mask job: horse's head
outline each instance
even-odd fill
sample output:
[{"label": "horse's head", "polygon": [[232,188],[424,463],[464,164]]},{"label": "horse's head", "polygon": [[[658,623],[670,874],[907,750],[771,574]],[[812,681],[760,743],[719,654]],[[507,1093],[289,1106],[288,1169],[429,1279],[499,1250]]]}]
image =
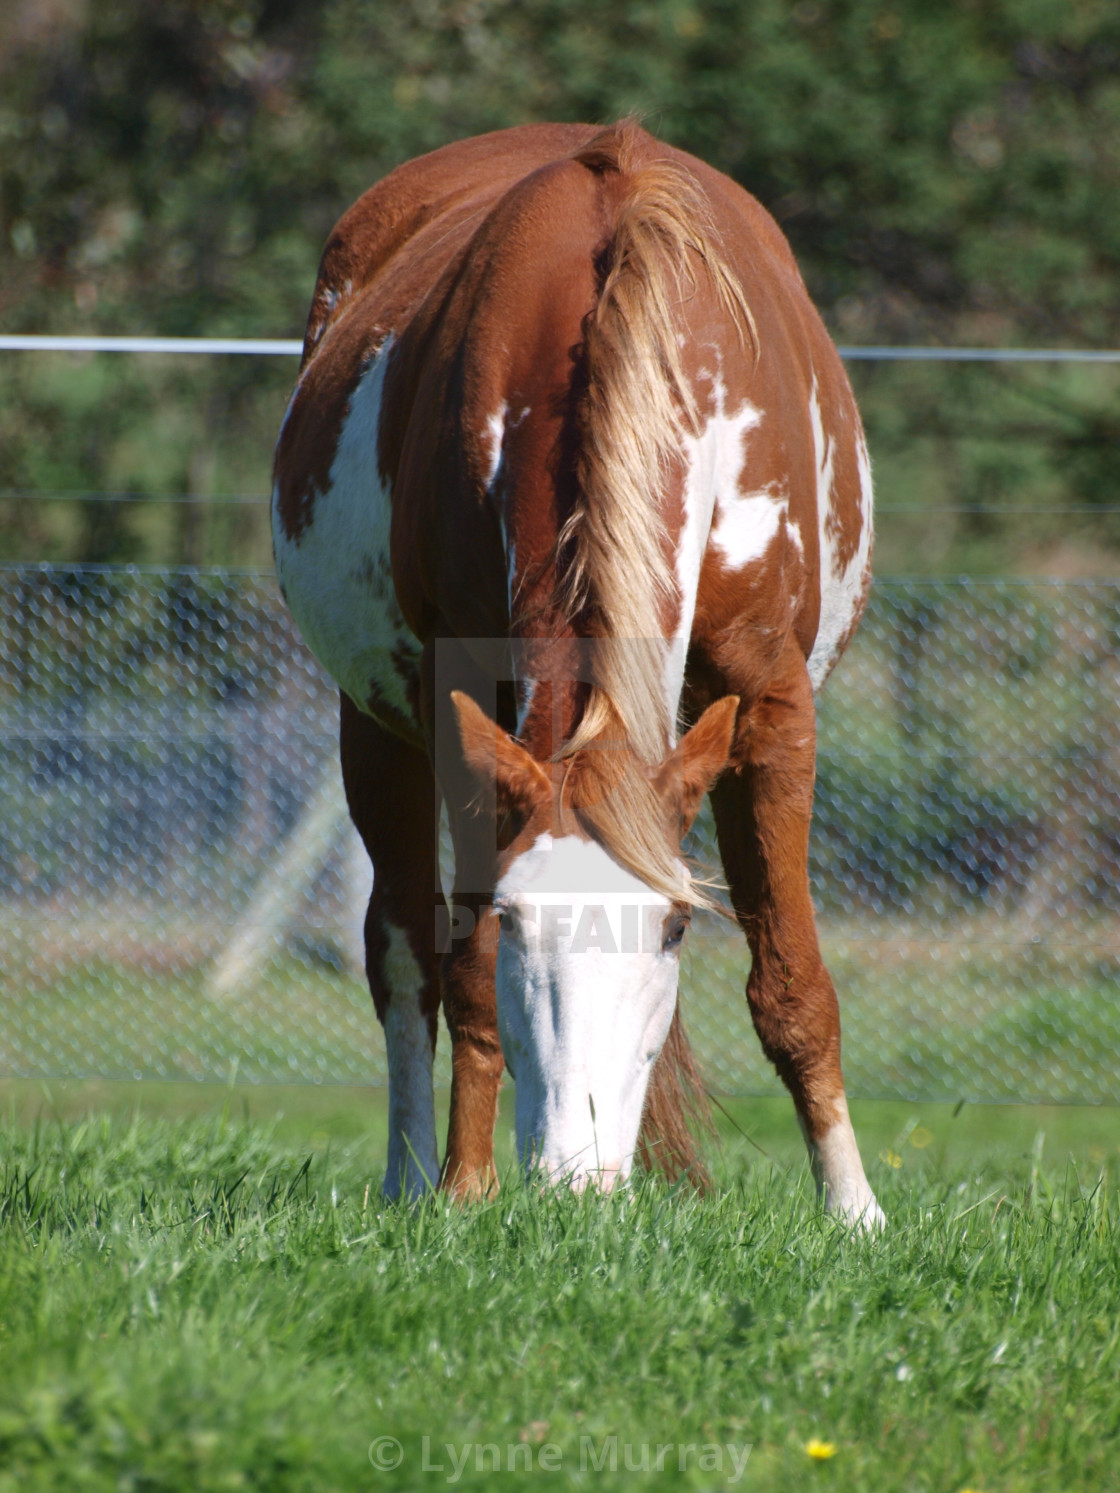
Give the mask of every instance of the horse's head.
[{"label": "horse's head", "polygon": [[541,763],[491,721],[469,698],[456,695],[463,754],[497,817],[499,847],[493,905],[500,922],[496,982],[498,1022],[505,1060],[515,1080],[519,1153],[526,1165],[581,1187],[591,1180],[608,1189],[631,1171],[651,1071],[668,1034],[677,999],[680,950],[697,896],[680,856],[680,844],[708,788],[728,762],[737,703],[732,697],[713,704],[655,771],[642,767],[619,735],[558,762]]}]

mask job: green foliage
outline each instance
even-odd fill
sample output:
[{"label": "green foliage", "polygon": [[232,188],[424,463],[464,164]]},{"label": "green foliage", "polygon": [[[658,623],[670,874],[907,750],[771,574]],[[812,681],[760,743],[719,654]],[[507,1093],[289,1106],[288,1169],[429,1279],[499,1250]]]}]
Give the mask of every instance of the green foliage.
[{"label": "green foliage", "polygon": [[[556,1486],[630,1487],[621,1446],[672,1444],[673,1456],[657,1486],[713,1488],[730,1482],[678,1464],[677,1445],[752,1445],[741,1487],[804,1490],[833,1480],[852,1490],[999,1488],[1007,1491],[1112,1488],[1120,1405],[1113,1368],[1120,1343],[1113,1304],[1117,1234],[1116,1155],[1066,1161],[1042,1145],[1003,1150],[972,1130],[954,1142],[954,1120],[899,1116],[863,1126],[871,1175],[891,1221],[883,1238],[855,1239],[816,1212],[800,1167],[769,1164],[733,1136],[720,1163],[720,1190],[703,1201],[648,1181],[609,1199],[540,1194],[508,1174],[496,1201],[462,1210],[435,1199],[412,1212],[379,1205],[371,1155],[361,1142],[285,1141],[274,1126],[230,1118],[225,1114],[176,1123],[140,1117],[5,1126],[0,1156],[0,1489],[301,1489],[443,1485],[448,1476],[422,1470],[422,1436],[431,1437],[430,1459],[449,1466],[444,1443],[499,1445],[562,1448]],[[582,1437],[598,1448],[617,1435],[619,1470],[578,1475]],[[373,1474],[366,1449],[382,1435],[401,1442],[402,1466]],[[805,1451],[812,1438],[834,1444],[836,1458],[822,1468]],[[460,1486],[493,1487],[470,1455]]]},{"label": "green foliage", "polygon": [[65,289],[104,326],[116,312],[161,333],[297,331],[318,246],[337,211],[396,162],[458,136],[539,118],[606,119],[635,108],[667,136],[734,175],[772,207],[792,238],[814,291],[829,306],[855,295],[842,319],[885,330],[956,332],[961,316],[995,315],[1012,335],[1115,339],[1119,325],[1120,204],[1110,186],[1120,172],[1120,25],[1110,6],[1031,7],[1018,1],[932,8],[915,0],[823,0],[792,6],[773,0],[669,0],[604,9],[565,0],[417,0],[390,7],[367,0],[336,0],[307,13],[282,3],[248,5],[201,0],[171,8],[93,0],[73,20],[39,28],[10,22],[4,50],[4,254],[26,270],[6,310],[27,325],[73,314]]},{"label": "green foliage", "polygon": [[[732,174],[775,212],[833,329],[842,341],[1118,344],[1120,321],[1120,19],[1098,0],[1053,7],[1013,0],[934,6],[915,0],[657,0],[604,8],[578,0],[331,0],[312,8],[281,0],[194,0],[156,8],[136,0],[89,0],[81,6],[15,9],[0,28],[0,322],[7,330],[298,335],[321,246],[333,220],[368,185],[405,158],[466,134],[544,118],[606,120],[635,109],[660,133]],[[992,509],[1114,505],[1117,385],[1098,371],[888,370],[861,379],[885,505],[913,505],[916,487],[935,522],[886,521],[885,553],[892,569],[1039,565],[1062,543],[1100,567],[1099,540],[1116,549],[1116,521],[1027,524]],[[265,492],[270,448],[291,372],[254,367],[99,371],[99,363],[46,375],[6,360],[0,396],[0,489]],[[264,514],[245,511],[241,528],[194,509],[172,517],[87,508],[58,519],[29,501],[7,500],[3,556],[261,561],[268,553]],[[974,524],[945,509],[984,510]]]}]

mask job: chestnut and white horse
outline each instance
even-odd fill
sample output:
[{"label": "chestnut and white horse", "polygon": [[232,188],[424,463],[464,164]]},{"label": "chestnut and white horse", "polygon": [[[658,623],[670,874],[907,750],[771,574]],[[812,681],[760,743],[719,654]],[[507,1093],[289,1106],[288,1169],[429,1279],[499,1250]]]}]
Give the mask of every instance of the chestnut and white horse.
[{"label": "chestnut and white horse", "polygon": [[[366,930],[368,979],[386,1040],[390,1078],[389,1196],[440,1186],[466,1196],[494,1186],[493,1133],[503,1065],[514,1074],[520,1154],[550,1177],[610,1187],[642,1149],[671,1170],[697,1165],[682,1112],[693,1070],[676,1013],[679,955],[692,908],[712,899],[681,862],[680,840],[709,787],[730,899],[751,951],[747,998],[761,1044],[790,1090],[827,1207],[865,1225],[881,1222],[847,1115],[836,994],[820,956],[806,868],[815,765],[814,697],[859,621],[869,584],[872,500],[868,457],[850,386],[779,229],[756,201],[727,178],[626,122],[610,127],[530,125],[458,143],[401,166],[364,195],[339,222],[324,252],[307,329],[302,369],[277,445],[272,526],[280,584],[306,640],[341,688],[341,762],[349,806],[375,867]],[[452,1107],[443,1169],[437,1159],[431,1068],[441,998],[452,1040]],[[450,907],[438,887],[437,830],[440,800],[447,806],[457,865]]]}]

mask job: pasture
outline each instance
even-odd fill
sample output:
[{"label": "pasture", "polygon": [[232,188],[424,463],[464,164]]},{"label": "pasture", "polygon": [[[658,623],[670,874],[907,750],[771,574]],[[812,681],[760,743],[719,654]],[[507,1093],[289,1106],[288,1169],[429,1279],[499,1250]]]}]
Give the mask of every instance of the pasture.
[{"label": "pasture", "polygon": [[[882,1237],[852,1237],[815,1203],[790,1105],[761,1056],[743,1001],[743,942],[699,921],[682,958],[685,1018],[721,1109],[710,1197],[644,1178],[611,1198],[540,1193],[517,1178],[508,1083],[496,1138],[501,1195],[461,1211],[437,1197],[405,1210],[379,1201],[388,1130],[384,1088],[389,1063],[353,948],[352,837],[296,857],[337,745],[335,693],[295,637],[272,580],[267,465],[293,371],[279,359],[41,353],[0,359],[0,1069],[0,1094],[0,1489],[275,1490],[658,1486],[978,1492],[1120,1488],[1119,1110],[1115,1073],[1120,1037],[1120,526],[1116,474],[1120,333],[1114,149],[1116,29],[1108,7],[753,5],[680,0],[644,7],[343,3],[250,7],[87,0],[0,12],[5,176],[0,209],[4,331],[297,334],[325,236],[343,204],[394,165],[464,134],[541,120],[637,116],[756,192],[787,234],[831,335],[847,347],[882,497],[872,610],[821,709],[812,873],[824,952],[840,990],[850,1086],[867,1172],[891,1223]],[[496,444],[464,464],[512,491],[520,424],[546,407],[534,395],[517,414],[504,396],[465,422]],[[925,363],[930,346],[1089,358],[1095,366]],[[819,495],[841,481],[814,371],[810,429]],[[266,930],[242,979],[216,978],[244,928]],[[506,293],[494,347],[538,345]],[[531,549],[503,517],[508,600]],[[767,363],[776,367],[772,286],[757,285]],[[473,616],[478,569],[465,549],[452,573]],[[298,862],[298,885],[282,911],[265,894]],[[348,269],[319,303],[333,311],[355,286]],[[290,555],[307,517],[296,480]],[[863,361],[884,344],[923,362]],[[623,593],[605,573],[605,611]],[[444,1029],[436,1083],[449,1080]]]},{"label": "pasture", "polygon": [[383,1090],[4,1083],[0,1187],[0,1489],[320,1489],[545,1486],[915,1490],[943,1493],[1115,1488],[1120,1422],[1120,1326],[1116,1317],[1120,1117],[1115,1109],[986,1108],[865,1103],[853,1109],[871,1181],[892,1223],[884,1238],[853,1239],[816,1209],[788,1101],[734,1102],[713,1156],[719,1188],[703,1200],[649,1179],[614,1197],[534,1194],[512,1175],[512,1109],[506,1089],[497,1139],[507,1180],[496,1200],[461,1210],[438,1198],[409,1211],[378,1202],[386,1130]]}]

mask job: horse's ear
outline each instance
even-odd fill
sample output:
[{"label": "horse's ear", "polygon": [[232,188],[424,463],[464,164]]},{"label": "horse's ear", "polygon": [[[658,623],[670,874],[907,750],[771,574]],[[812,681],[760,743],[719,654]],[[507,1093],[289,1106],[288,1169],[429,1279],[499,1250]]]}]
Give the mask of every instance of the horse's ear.
[{"label": "horse's ear", "polygon": [[500,816],[512,811],[526,814],[551,793],[550,780],[535,759],[486,714],[470,696],[460,691],[452,691],[451,698],[456,714],[464,761],[487,801],[493,804]]},{"label": "horse's ear", "polygon": [[691,827],[706,793],[727,765],[733,741],[739,701],[739,696],[727,696],[707,708],[696,723],[666,758],[657,771],[655,783],[659,793],[676,801],[679,809],[682,836]]}]

